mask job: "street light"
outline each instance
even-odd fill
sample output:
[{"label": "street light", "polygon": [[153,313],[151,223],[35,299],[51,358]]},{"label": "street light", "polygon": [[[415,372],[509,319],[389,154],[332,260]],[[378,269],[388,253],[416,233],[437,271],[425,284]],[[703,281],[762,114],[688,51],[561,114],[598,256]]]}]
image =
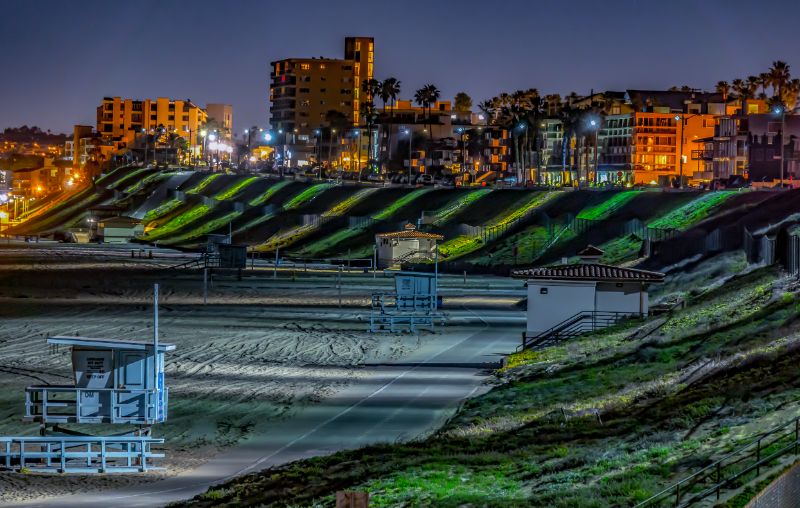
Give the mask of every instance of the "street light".
[{"label": "street light", "polygon": [[675,120],[680,122],[681,127],[680,130],[680,151],[679,155],[680,159],[679,184],[679,188],[683,190],[683,177],[684,157],[683,153],[684,145],[684,131],[687,119],[694,117],[699,115],[695,114],[691,114],[689,115],[675,115]]},{"label": "street light", "polygon": [[404,129],[403,133],[408,135],[409,141],[409,161],[408,180],[408,184],[411,185],[412,173],[412,131],[409,129]]},{"label": "street light", "polygon": [[[597,184],[598,182],[598,158],[599,154],[598,145],[598,136],[600,125],[600,120],[596,118],[592,118],[588,121],[590,129],[594,131],[594,165],[594,183]],[[587,176],[587,183],[588,181],[588,174]]]},{"label": "street light", "polygon": [[780,188],[783,189],[784,185],[784,174],[785,152],[785,123],[786,109],[783,105],[778,105],[773,108],[773,113],[781,116],[781,136],[780,140],[781,144],[780,167]]}]

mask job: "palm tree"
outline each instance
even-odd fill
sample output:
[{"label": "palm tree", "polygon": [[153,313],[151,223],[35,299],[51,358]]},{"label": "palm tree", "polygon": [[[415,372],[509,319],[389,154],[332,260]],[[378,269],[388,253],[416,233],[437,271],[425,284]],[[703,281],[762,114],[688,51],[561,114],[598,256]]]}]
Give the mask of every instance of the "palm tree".
[{"label": "palm tree", "polygon": [[766,90],[769,85],[770,87],[770,77],[769,73],[765,72],[758,75],[758,84],[761,89],[761,91],[758,96],[759,99],[765,100],[767,97]]},{"label": "palm tree", "polygon": [[727,102],[728,96],[730,92],[731,88],[730,84],[726,81],[719,81],[715,87],[716,92],[723,96],[723,102]]},{"label": "palm tree", "polygon": [[432,141],[432,129],[431,108],[440,97],[440,92],[436,86],[432,84],[425,84],[423,87],[416,91],[414,96],[415,102],[423,108],[423,116],[425,116],[425,110],[428,110],[427,120],[430,131],[429,134],[429,141]]},{"label": "palm tree", "polygon": [[460,92],[455,95],[454,100],[454,104],[456,112],[466,113],[470,112],[473,105],[472,99],[466,92]]},{"label": "palm tree", "polygon": [[[371,133],[377,119],[377,112],[374,103],[371,101],[362,101],[360,108],[360,114],[364,119],[368,132],[368,158],[367,165],[371,170],[372,152],[372,138]],[[359,168],[359,175],[362,169]],[[360,136],[359,138],[359,146],[360,144]]]},{"label": "palm tree", "polygon": [[[559,116],[562,126],[562,171],[566,171],[567,163],[569,156],[569,152],[572,139],[575,134],[579,119],[579,110],[575,109],[566,101],[560,108]],[[572,166],[570,161],[570,171]]]},{"label": "palm tree", "polygon": [[478,108],[483,114],[486,120],[487,124],[492,122],[495,118],[496,114],[496,109],[492,100],[485,100],[478,104]]},{"label": "palm tree", "polygon": [[781,99],[783,89],[791,80],[789,65],[785,62],[781,61],[774,61],[772,65],[767,73],[769,82],[773,89],[773,95]]},{"label": "palm tree", "polygon": [[800,79],[792,79],[784,85],[782,92],[781,100],[789,111],[793,111],[797,104],[798,100],[798,95],[800,92]]},{"label": "palm tree", "polygon": [[387,141],[388,149],[387,160],[391,160],[391,141],[393,125],[394,106],[397,98],[401,90],[400,81],[393,77],[390,77],[381,82],[381,86],[380,95],[383,102],[384,115],[385,114],[387,103],[390,103],[390,118]]}]

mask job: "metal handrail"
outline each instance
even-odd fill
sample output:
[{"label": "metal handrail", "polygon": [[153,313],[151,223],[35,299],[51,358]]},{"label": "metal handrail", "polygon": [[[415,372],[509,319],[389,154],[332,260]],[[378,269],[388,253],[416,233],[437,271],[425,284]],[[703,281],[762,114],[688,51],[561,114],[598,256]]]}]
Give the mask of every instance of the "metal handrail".
[{"label": "metal handrail", "polygon": [[[675,507],[688,506],[692,503],[699,501],[715,493],[719,499],[721,489],[746,474],[756,470],[758,475],[760,471],[760,467],[793,449],[796,455],[800,446],[800,416],[756,436],[752,440],[705,467],[660,491],[643,501],[635,505],[634,508],[642,508],[650,505],[655,502],[666,498],[667,494],[675,496]],[[681,501],[681,488],[692,480],[701,478],[705,474],[716,474],[716,483],[706,489],[694,494],[686,501]],[[722,463],[754,447],[756,444],[756,462],[735,473],[728,477],[721,479],[723,468],[732,466],[748,458],[752,453],[744,455],[737,460],[726,465]],[[776,443],[781,439],[794,434],[794,440],[785,446],[765,457],[761,457],[762,443],[765,439],[772,437],[789,427],[794,424],[794,429],[779,435],[772,443]]]},{"label": "metal handrail", "polygon": [[[538,342],[550,338],[563,340],[578,335],[587,331],[593,331],[598,329],[598,323],[608,326],[617,322],[627,317],[639,317],[643,314],[636,312],[606,311],[581,311],[548,329],[533,336],[529,336],[526,331],[523,335],[523,343],[516,351],[527,349],[530,337],[531,342]],[[576,327],[585,323],[591,317],[591,327],[589,330],[577,329]],[[577,332],[575,333],[563,333],[565,332]]]}]

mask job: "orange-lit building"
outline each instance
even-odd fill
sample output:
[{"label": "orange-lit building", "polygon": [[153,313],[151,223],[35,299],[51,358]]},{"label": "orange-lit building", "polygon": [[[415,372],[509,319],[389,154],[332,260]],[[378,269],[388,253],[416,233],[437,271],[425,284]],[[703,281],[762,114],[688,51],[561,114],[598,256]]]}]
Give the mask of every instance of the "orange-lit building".
[{"label": "orange-lit building", "polygon": [[138,100],[115,97],[105,97],[97,110],[97,131],[105,138],[115,142],[121,148],[131,146],[135,140],[144,131],[150,133],[163,126],[167,132],[173,132],[187,140],[191,147],[201,143],[199,131],[207,119],[206,111],[188,100],[176,100],[164,98]]},{"label": "orange-lit building", "polygon": [[312,137],[315,130],[328,125],[328,111],[336,111],[342,114],[355,126],[359,123],[362,98],[361,83],[374,77],[374,39],[370,37],[346,37],[344,59],[326,58],[292,58],[271,62],[270,87],[270,122],[274,130],[280,130],[305,141]]}]

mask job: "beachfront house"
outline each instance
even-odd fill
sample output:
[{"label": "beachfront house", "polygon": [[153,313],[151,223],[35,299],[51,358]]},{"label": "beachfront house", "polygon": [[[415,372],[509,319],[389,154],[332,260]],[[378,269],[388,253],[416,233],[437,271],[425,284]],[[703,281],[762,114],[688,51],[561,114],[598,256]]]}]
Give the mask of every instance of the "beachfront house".
[{"label": "beachfront house", "polygon": [[98,223],[98,236],[102,237],[104,243],[127,243],[136,237],[144,234],[144,226],[141,220],[129,217],[120,216],[103,219]]},{"label": "beachfront house", "polygon": [[626,317],[647,316],[649,308],[648,288],[651,284],[663,282],[665,274],[644,270],[619,267],[598,263],[599,256],[594,247],[577,263],[517,270],[511,273],[513,277],[527,280],[527,327],[523,344],[548,344],[613,324]]},{"label": "beachfront house", "polygon": [[394,266],[413,259],[434,259],[437,242],[443,239],[442,235],[420,231],[412,224],[408,222],[402,231],[379,233],[375,235],[378,267],[384,268]]}]

